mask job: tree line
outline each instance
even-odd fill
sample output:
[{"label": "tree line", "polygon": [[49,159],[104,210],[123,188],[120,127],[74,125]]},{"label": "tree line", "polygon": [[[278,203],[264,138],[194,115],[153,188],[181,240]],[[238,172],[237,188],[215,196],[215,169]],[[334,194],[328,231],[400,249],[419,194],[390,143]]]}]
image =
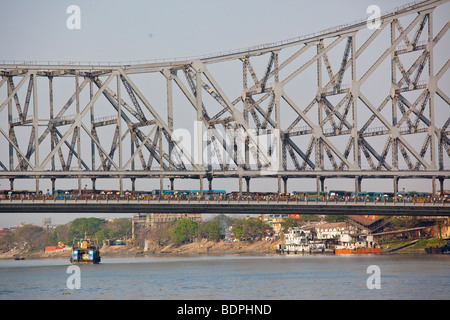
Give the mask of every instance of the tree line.
[{"label": "tree line", "polygon": [[4,252],[11,250],[15,247],[21,250],[29,252],[35,252],[42,251],[47,246],[55,246],[61,243],[72,246],[74,239],[84,238],[86,236],[93,239],[97,239],[99,244],[102,244],[105,240],[131,236],[131,223],[130,219],[124,218],[119,218],[106,222],[97,218],[78,218],[66,224],[58,226],[48,231],[42,227],[30,224],[23,225],[14,232],[7,234],[0,238],[0,250]]},{"label": "tree line", "polygon": [[[86,236],[92,239],[96,239],[100,245],[107,239],[129,238],[132,232],[131,221],[126,218],[120,218],[105,222],[104,220],[93,218],[78,218],[65,225],[58,226],[49,231],[39,226],[28,224],[18,228],[16,232],[7,234],[0,238],[0,250],[4,252],[16,247],[24,251],[35,252],[44,250],[45,246],[55,246],[61,242],[71,247],[74,239],[84,238]],[[195,222],[189,219],[183,219],[169,222],[165,229],[157,234],[157,243],[162,244],[174,244],[179,245],[195,241],[197,239],[206,239],[210,241],[218,241],[224,237],[225,229],[231,226],[235,238],[239,240],[252,241],[257,241],[262,239],[273,231],[271,226],[257,218],[238,219],[222,214],[208,221]],[[298,221],[292,218],[287,218],[281,225],[282,232],[287,232],[288,228],[298,226]],[[333,221],[340,221],[342,216],[330,216],[326,218]],[[317,219],[313,215],[310,219]]]}]

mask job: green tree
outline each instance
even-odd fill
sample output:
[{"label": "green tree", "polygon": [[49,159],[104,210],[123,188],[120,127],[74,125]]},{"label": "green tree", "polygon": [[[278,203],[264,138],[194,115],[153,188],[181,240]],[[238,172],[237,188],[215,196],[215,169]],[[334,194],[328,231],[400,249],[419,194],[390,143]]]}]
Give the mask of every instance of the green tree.
[{"label": "green tree", "polygon": [[21,246],[29,251],[35,251],[42,250],[47,242],[48,235],[46,231],[41,227],[30,224],[26,224],[18,229],[15,235],[15,239]]},{"label": "green tree", "polygon": [[178,245],[188,242],[192,241],[198,234],[198,223],[195,222],[189,219],[181,219],[172,223],[172,224],[169,228],[169,240]]},{"label": "green tree", "polygon": [[306,214],[302,214],[302,221],[318,221],[319,219],[320,218],[316,215]]},{"label": "green tree", "polygon": [[394,229],[405,229],[417,227],[419,224],[418,219],[417,221],[416,217],[396,217],[390,221]]},{"label": "green tree", "polygon": [[289,227],[294,227],[298,226],[298,223],[296,219],[289,217],[285,219],[281,224],[282,231],[285,233],[288,231]]},{"label": "green tree", "polygon": [[117,218],[111,221],[110,221],[106,224],[106,228],[112,231],[117,232],[118,236],[116,237],[124,237],[128,235],[131,235],[132,231],[132,224],[130,219],[126,218]]},{"label": "green tree", "polygon": [[325,221],[328,222],[344,222],[346,221],[346,217],[342,215],[328,215],[325,217]]},{"label": "green tree", "polygon": [[258,218],[250,218],[246,220],[236,220],[233,225],[233,230],[234,234],[237,239],[242,240],[248,239],[252,241],[263,237],[265,230],[269,228],[269,226]]},{"label": "green tree", "polygon": [[219,241],[222,233],[223,233],[222,226],[219,220],[214,220],[210,221],[204,222],[199,225],[199,233],[201,237],[204,237],[211,241]]},{"label": "green tree", "polygon": [[60,242],[67,244],[67,240],[69,229],[69,225],[68,224],[64,225],[56,226],[53,230],[49,231],[47,245],[52,246],[56,246]]},{"label": "green tree", "polygon": [[91,217],[92,218],[78,218],[72,221],[69,228],[68,237],[68,242],[70,245],[73,243],[73,239],[78,238],[83,238],[85,235],[89,237],[93,237],[102,227],[103,223],[100,219]]}]

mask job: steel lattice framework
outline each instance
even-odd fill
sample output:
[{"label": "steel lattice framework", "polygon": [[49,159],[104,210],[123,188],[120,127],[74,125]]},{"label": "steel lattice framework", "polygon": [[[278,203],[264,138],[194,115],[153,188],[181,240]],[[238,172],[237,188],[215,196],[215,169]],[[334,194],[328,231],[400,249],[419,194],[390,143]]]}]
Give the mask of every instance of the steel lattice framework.
[{"label": "steel lattice framework", "polygon": [[[449,126],[450,122],[448,87],[439,82],[449,68],[448,52],[440,42],[449,28],[449,21],[439,30],[433,30],[433,11],[447,1],[423,1],[411,4],[382,15],[379,29],[368,30],[366,20],[329,29],[319,33],[268,45],[193,59],[133,64],[77,64],[8,63],[0,65],[0,141],[3,151],[0,160],[0,178],[13,180],[20,178],[44,179],[72,178],[76,179],[129,178],[133,184],[137,178],[192,178],[201,180],[225,177],[246,178],[266,176],[278,178],[279,191],[281,179],[308,177],[316,178],[318,189],[323,188],[323,179],[335,177],[355,178],[355,189],[360,190],[362,178],[389,178],[394,180],[394,190],[398,188],[398,179],[411,177],[426,178],[443,182],[450,174],[446,164],[450,158]],[[439,52],[445,59],[443,65],[435,66],[435,55]],[[187,142],[183,133],[193,133],[193,140]],[[444,105],[438,111],[436,104]]]}]

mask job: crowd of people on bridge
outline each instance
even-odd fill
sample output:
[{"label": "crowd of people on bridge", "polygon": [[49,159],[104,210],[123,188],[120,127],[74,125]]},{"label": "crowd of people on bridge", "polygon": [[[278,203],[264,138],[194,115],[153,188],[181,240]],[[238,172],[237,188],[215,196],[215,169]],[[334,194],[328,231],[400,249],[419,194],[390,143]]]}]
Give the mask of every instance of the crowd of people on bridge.
[{"label": "crowd of people on bridge", "polygon": [[142,200],[146,201],[155,200],[187,200],[191,199],[202,200],[225,200],[236,201],[241,200],[274,201],[303,201],[326,202],[330,201],[341,202],[353,201],[354,202],[406,202],[413,203],[450,202],[450,192],[444,192],[434,194],[425,192],[405,191],[396,194],[387,192],[359,192],[332,190],[328,192],[302,191],[294,191],[290,193],[262,192],[226,192],[226,190],[161,190],[157,189],[150,191],[128,191],[81,189],[72,189],[68,190],[55,190],[51,193],[48,189],[46,193],[41,191],[37,192],[24,190],[0,190],[0,199],[5,200],[104,200]]}]

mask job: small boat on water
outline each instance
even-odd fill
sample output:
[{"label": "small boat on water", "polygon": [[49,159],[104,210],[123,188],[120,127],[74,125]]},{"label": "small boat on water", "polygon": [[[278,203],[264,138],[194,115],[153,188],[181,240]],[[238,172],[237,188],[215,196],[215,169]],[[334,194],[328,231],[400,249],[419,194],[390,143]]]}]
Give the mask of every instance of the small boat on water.
[{"label": "small boat on water", "polygon": [[450,254],[450,238],[448,239],[443,239],[443,243],[445,243],[441,246],[425,248],[426,253],[431,254]]},{"label": "small boat on water", "polygon": [[70,260],[72,264],[98,264],[101,260],[99,248],[98,244],[94,244],[94,242],[89,239],[85,238],[78,240],[74,239],[72,252],[72,256]]}]

